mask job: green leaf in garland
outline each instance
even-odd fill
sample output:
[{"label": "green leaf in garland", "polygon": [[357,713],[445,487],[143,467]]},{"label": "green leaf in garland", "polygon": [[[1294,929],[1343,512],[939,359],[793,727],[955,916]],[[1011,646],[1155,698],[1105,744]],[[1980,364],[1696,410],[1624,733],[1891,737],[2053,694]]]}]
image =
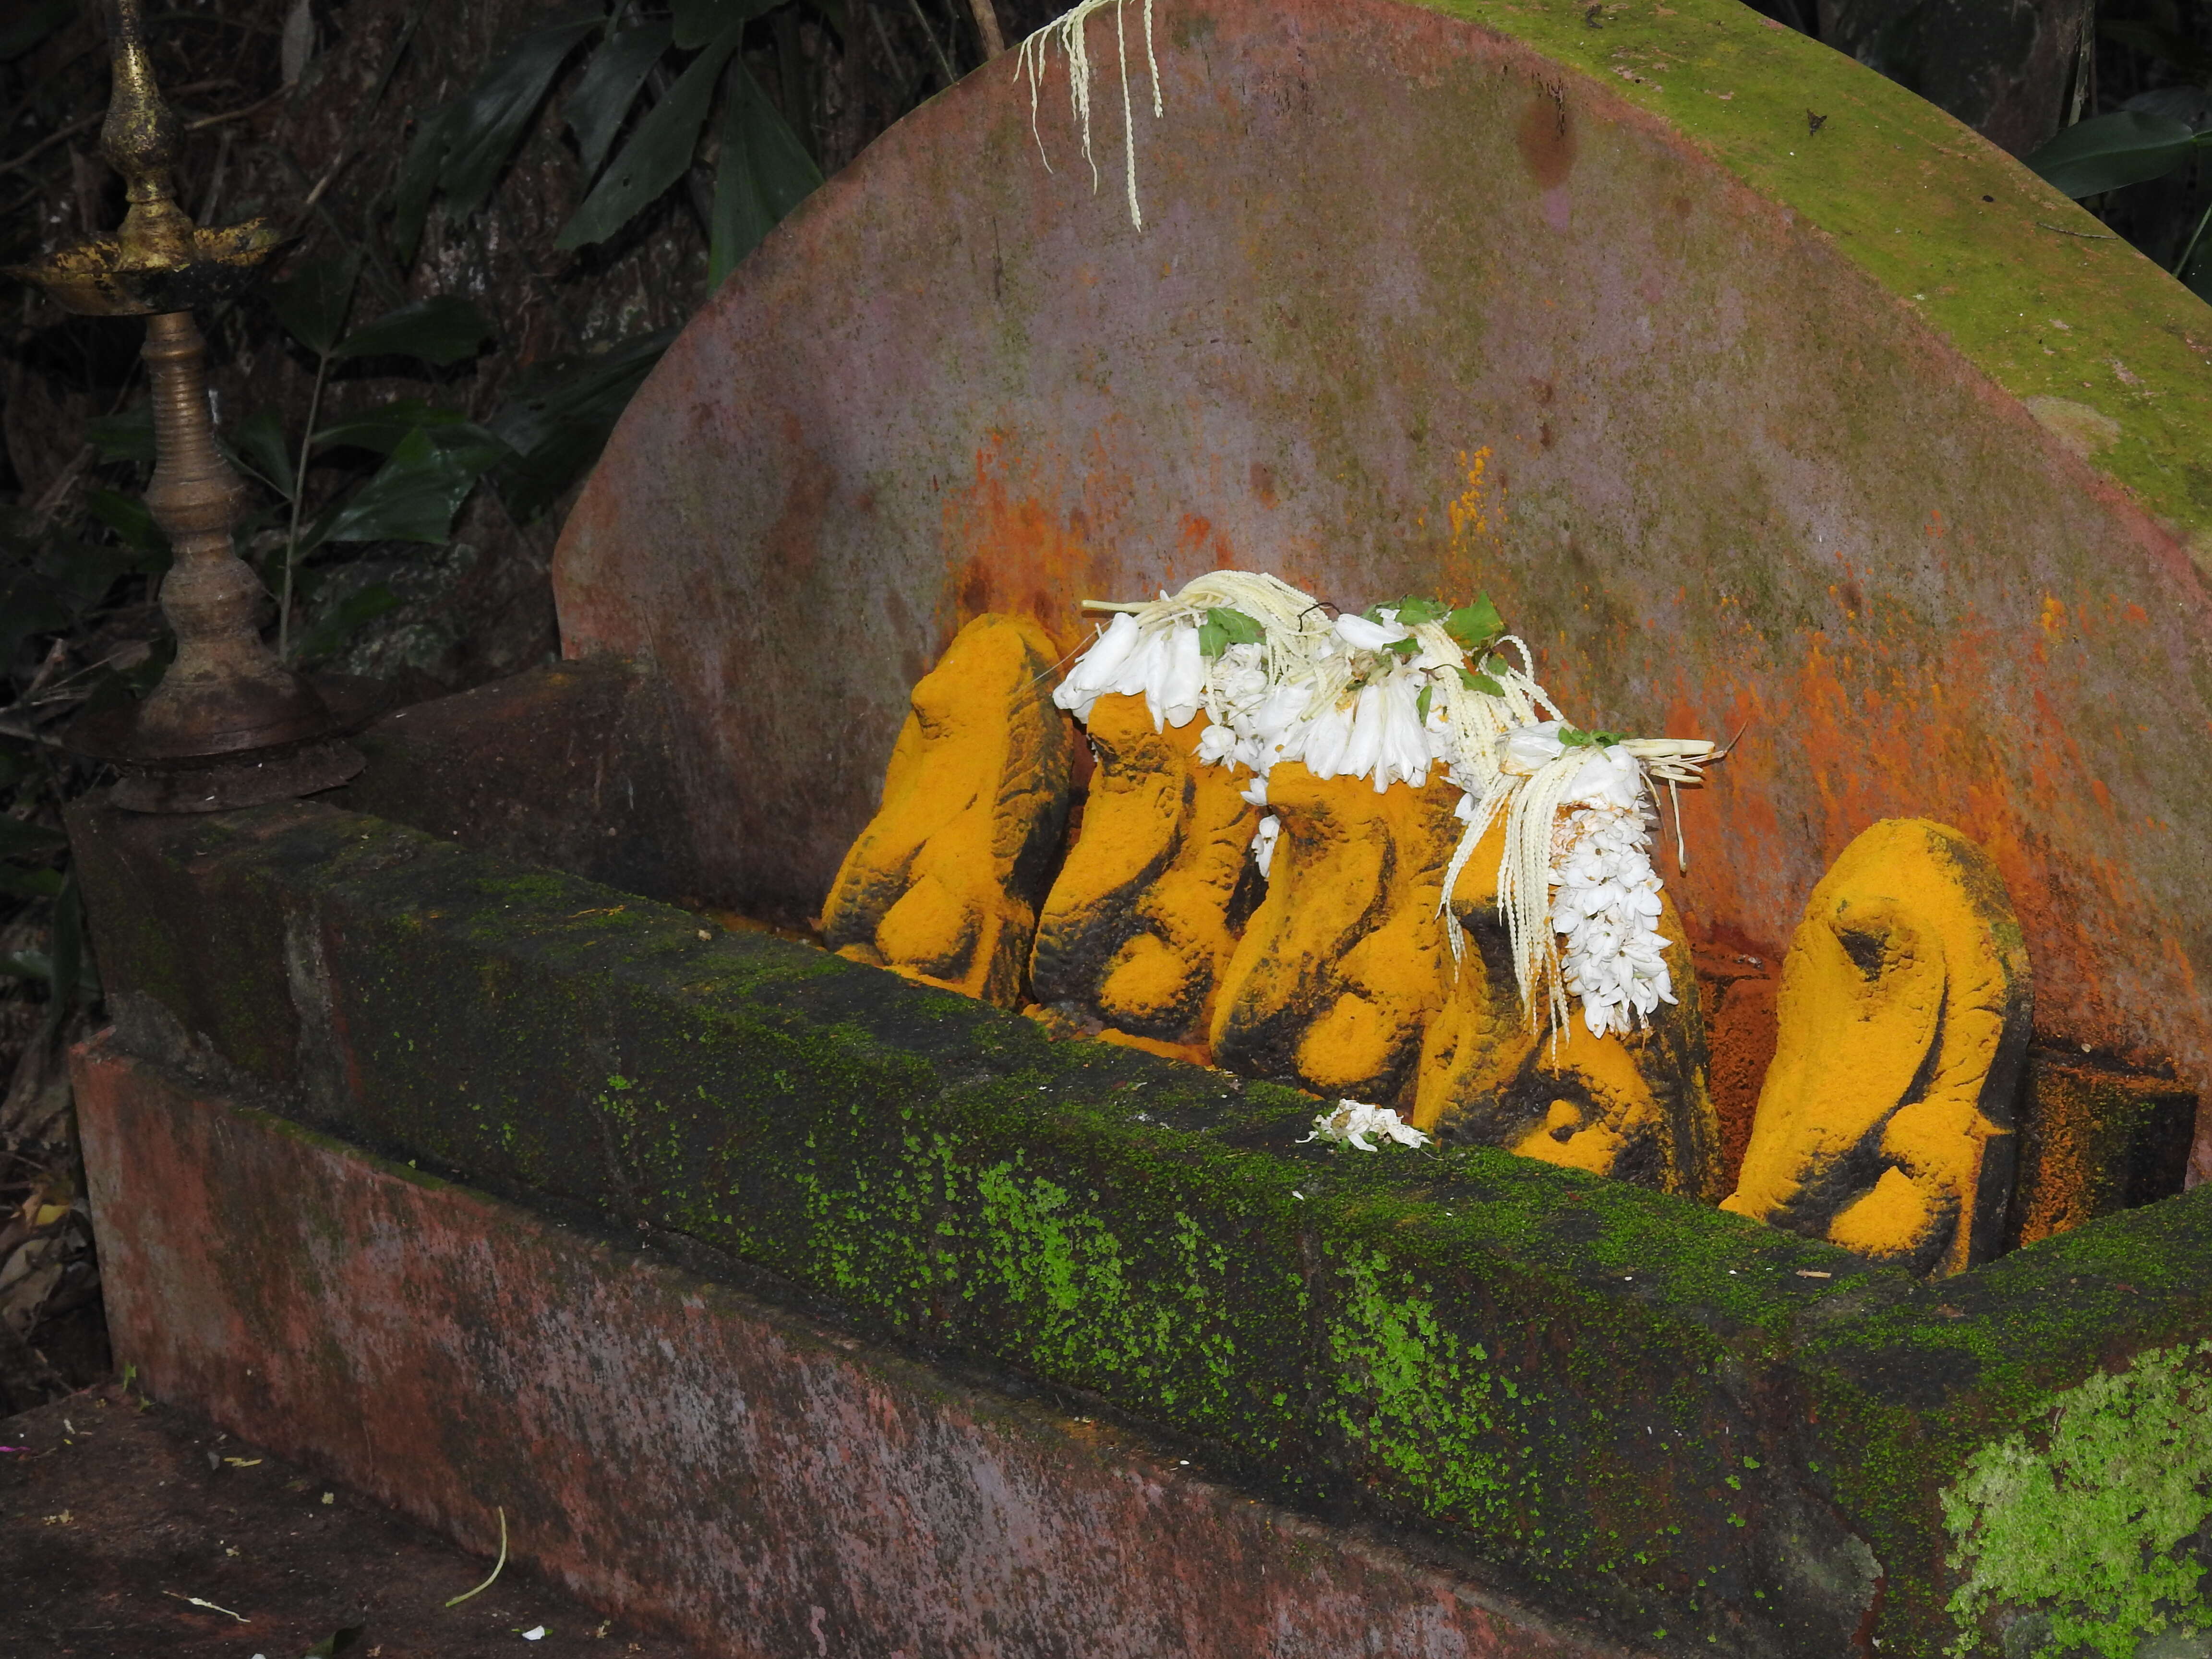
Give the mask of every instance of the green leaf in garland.
[{"label": "green leaf in garland", "polygon": [[1417,719],[1425,726],[1430,713],[1433,687],[1425,683],[1421,688],[1416,701]]},{"label": "green leaf in garland", "polygon": [[1562,726],[1556,733],[1565,747],[1607,748],[1625,741],[1626,736],[1620,732],[1600,730],[1586,731]]},{"label": "green leaf in garland", "polygon": [[1472,672],[1462,666],[1457,670],[1462,684],[1467,689],[1491,696],[1503,696],[1504,689],[1500,683],[1488,675]]},{"label": "green leaf in garland", "polygon": [[1267,636],[1261,623],[1245,613],[1232,608],[1212,608],[1206,614],[1207,623],[1221,629],[1223,636],[1228,644],[1263,644]]},{"label": "green leaf in garland", "polygon": [[1409,638],[1389,642],[1382,648],[1398,656],[1403,661],[1410,661],[1421,649],[1418,641]]},{"label": "green leaf in garland", "polygon": [[1199,628],[1199,647],[1202,656],[1209,660],[1218,658],[1230,643],[1226,631],[1210,617]]},{"label": "green leaf in garland", "polygon": [[1410,628],[1441,620],[1448,615],[1448,608],[1439,601],[1428,598],[1409,595],[1399,601],[1396,606],[1397,620],[1400,624]]},{"label": "green leaf in garland", "polygon": [[1481,650],[1504,631],[1502,617],[1487,595],[1483,593],[1469,605],[1451,611],[1444,619],[1443,625],[1448,635],[1464,649],[1471,653]]}]

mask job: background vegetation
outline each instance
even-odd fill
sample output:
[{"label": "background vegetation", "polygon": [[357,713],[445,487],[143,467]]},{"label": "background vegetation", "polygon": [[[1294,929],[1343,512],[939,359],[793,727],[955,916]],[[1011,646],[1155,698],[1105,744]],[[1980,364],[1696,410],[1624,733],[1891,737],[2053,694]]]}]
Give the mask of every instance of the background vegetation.
[{"label": "background vegetation", "polygon": [[[239,545],[270,586],[270,641],[302,666],[378,677],[405,699],[457,690],[531,665],[557,648],[545,568],[560,516],[614,418],[674,331],[781,216],[903,113],[985,59],[993,28],[1011,45],[1061,8],[1052,0],[613,0],[565,9],[505,0],[148,0],[158,72],[189,136],[178,194],[204,224],[269,213],[297,239],[261,291],[203,322],[222,436],[257,496]],[[70,715],[143,690],[168,653],[153,599],[167,551],[140,501],[153,455],[135,325],[70,318],[21,286],[0,289],[9,322],[0,352],[0,1416],[100,1374],[107,1362],[61,1048],[97,1013],[98,984],[59,832],[59,803],[101,780],[54,739]],[[2024,155],[2077,124],[2075,182],[2117,233],[2174,269],[2212,200],[2212,154],[2192,141],[2212,126],[2212,7],[2166,0],[1765,0],[1759,9],[1868,62]],[[15,262],[119,222],[120,187],[96,153],[108,82],[104,27],[89,0],[19,0],[0,27],[0,262]]]}]

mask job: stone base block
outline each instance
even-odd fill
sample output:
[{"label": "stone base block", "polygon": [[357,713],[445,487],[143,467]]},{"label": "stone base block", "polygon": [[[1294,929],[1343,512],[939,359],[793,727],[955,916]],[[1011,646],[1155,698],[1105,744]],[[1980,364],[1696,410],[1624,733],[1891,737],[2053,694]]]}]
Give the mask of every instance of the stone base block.
[{"label": "stone base block", "polygon": [[124,1053],[111,1036],[80,1049],[74,1067],[116,1351],[154,1396],[203,1412],[230,1431],[331,1474],[489,1554],[503,1511],[513,1550],[605,1609],[647,1618],[729,1655],[1240,1659],[1389,1654],[1395,1659],[1594,1659],[1622,1652],[1373,1541],[1230,1492],[1155,1442],[969,1383],[674,1266],[307,1130]]}]

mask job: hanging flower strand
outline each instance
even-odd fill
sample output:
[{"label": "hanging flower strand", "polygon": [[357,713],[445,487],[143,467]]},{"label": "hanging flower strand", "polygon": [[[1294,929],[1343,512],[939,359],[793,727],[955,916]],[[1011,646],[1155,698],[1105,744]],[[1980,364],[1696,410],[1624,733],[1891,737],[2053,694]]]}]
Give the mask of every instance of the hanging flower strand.
[{"label": "hanging flower strand", "polygon": [[[1039,91],[1048,71],[1049,50],[1055,40],[1067,65],[1072,114],[1080,132],[1083,156],[1093,173],[1094,193],[1101,181],[1091,140],[1091,82],[1093,73],[1085,27],[1091,15],[1110,5],[1114,12],[1124,121],[1127,201],[1133,225],[1140,233],[1145,227],[1137,190],[1133,111],[1128,77],[1128,52],[1123,27],[1123,0],[1082,0],[1079,4],[1023,40],[1017,52],[1017,84],[1025,77],[1029,85],[1033,137],[1048,173],[1053,171],[1038,126]],[[1152,92],[1152,115],[1162,118],[1164,108],[1154,40],[1153,0],[1143,0],[1145,50]]]}]

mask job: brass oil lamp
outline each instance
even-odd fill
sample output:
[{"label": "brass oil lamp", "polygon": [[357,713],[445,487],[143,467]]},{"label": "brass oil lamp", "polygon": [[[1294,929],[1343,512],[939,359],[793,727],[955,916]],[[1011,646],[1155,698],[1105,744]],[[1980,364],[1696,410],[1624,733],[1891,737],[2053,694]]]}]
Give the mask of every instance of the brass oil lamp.
[{"label": "brass oil lamp", "polygon": [[283,238],[263,219],[220,229],[199,228],[174,200],[169,177],[179,153],[180,125],[159,93],[144,43],[139,0],[107,0],[113,88],[101,136],[102,154],[127,183],[128,211],[118,233],[64,248],[36,265],[9,268],[7,274],[39,284],[64,309],[82,315],[148,317],[144,356],[151,387],[157,464],[145,499],[173,547],[173,565],[161,585],[158,601],[176,636],[175,659],[143,702],[77,719],[62,735],[71,750],[115,763],[122,775],[110,798],[129,810],[164,812],[211,811],[265,803],[337,786],[361,770],[364,757],[342,738],[343,719],[313,684],[279,661],[261,639],[258,623],[266,589],[232,548],[232,528],[246,501],[244,484],[215,444],[202,338],[191,311],[241,293]]}]

